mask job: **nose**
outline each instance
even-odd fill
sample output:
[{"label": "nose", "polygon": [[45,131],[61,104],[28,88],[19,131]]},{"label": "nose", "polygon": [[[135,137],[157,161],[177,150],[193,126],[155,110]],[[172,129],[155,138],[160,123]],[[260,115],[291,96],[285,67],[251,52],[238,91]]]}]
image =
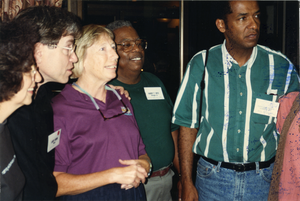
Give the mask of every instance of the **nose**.
[{"label": "nose", "polygon": [[78,60],[78,58],[75,52],[72,52],[70,56],[70,60],[72,63],[76,63]]},{"label": "nose", "polygon": [[260,23],[259,19],[254,16],[252,16],[251,18],[250,16],[249,25],[249,29],[252,29],[257,30],[260,25]]},{"label": "nose", "polygon": [[113,60],[117,60],[119,57],[115,49],[112,48],[111,51],[111,56]]},{"label": "nose", "polygon": [[37,84],[38,83],[42,81],[42,77],[39,71],[37,71],[34,76],[34,80]]},{"label": "nose", "polygon": [[141,46],[139,46],[135,43],[138,41],[135,41],[132,46],[132,50],[130,51],[141,51],[142,50]]}]

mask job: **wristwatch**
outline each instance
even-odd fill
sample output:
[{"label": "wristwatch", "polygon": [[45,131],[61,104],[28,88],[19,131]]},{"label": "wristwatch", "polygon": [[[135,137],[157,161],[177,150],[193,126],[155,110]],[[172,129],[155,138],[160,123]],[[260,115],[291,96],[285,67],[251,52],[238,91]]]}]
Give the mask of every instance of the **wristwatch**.
[{"label": "wristwatch", "polygon": [[147,176],[149,177],[151,175],[152,169],[152,165],[151,161],[148,161],[149,163],[150,168]]}]

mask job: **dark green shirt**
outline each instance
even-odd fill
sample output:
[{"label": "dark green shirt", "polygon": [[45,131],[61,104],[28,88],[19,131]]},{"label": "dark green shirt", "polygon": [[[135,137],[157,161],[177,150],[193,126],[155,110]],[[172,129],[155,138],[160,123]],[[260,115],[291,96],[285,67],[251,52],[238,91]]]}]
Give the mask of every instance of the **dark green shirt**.
[{"label": "dark green shirt", "polygon": [[[173,139],[171,135],[171,132],[178,129],[178,126],[171,123],[173,105],[171,100],[162,82],[155,75],[145,72],[141,72],[141,79],[139,83],[132,85],[128,85],[121,82],[116,79],[108,83],[117,86],[122,86],[129,92],[131,99],[131,103],[133,107],[135,117],[138,124],[143,141],[146,147],[146,151],[150,158],[152,162],[153,166],[153,171],[160,169],[169,165],[173,161],[174,155],[174,146]],[[157,87],[161,88],[164,98],[165,99],[159,100],[147,100],[147,98],[144,89],[146,87]]]}]

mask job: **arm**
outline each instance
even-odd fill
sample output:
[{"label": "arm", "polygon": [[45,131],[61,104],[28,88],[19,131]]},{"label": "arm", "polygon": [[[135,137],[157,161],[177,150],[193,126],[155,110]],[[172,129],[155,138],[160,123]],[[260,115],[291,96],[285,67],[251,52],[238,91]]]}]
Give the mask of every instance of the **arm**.
[{"label": "arm", "polygon": [[57,197],[64,195],[74,195],[86,192],[91,190],[108,184],[117,183],[125,185],[129,185],[132,187],[138,187],[141,181],[145,182],[145,177],[147,177],[147,173],[144,167],[146,163],[150,164],[143,159],[139,160],[121,160],[120,158],[119,162],[124,165],[129,164],[128,166],[124,167],[119,167],[113,168],[99,172],[81,175],[75,175],[67,173],[61,172],[55,172],[53,173],[56,179],[58,186]]},{"label": "arm", "polygon": [[181,178],[180,174],[181,175],[179,163],[178,145],[178,141],[179,129],[176,130],[172,132],[171,132],[174,143],[175,152],[173,162],[174,166],[176,169],[179,175],[179,180],[177,184],[178,192],[178,197],[180,200],[181,196],[181,191],[182,187],[181,182]]},{"label": "arm", "polygon": [[195,140],[196,139],[197,129],[180,126],[179,143],[179,150],[180,166],[182,178],[181,177],[182,191],[182,200],[186,201],[193,200],[198,200],[198,194],[196,189],[194,185],[193,184],[192,177],[193,159],[194,155],[192,151],[192,147]]}]

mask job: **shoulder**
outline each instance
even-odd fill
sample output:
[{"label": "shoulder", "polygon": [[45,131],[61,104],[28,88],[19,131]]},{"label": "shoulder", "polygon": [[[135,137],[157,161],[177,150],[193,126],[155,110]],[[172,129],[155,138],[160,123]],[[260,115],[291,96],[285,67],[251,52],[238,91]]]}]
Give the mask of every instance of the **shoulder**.
[{"label": "shoulder", "polygon": [[267,56],[272,55],[276,61],[286,62],[287,63],[291,63],[289,59],[283,54],[279,51],[278,51],[271,49],[268,47],[261,45],[257,45],[257,50],[259,55],[262,55]]},{"label": "shoulder", "polygon": [[[221,50],[222,45],[220,44],[218,45],[217,45],[205,50],[202,50],[196,53],[191,59],[189,63],[189,65],[200,65],[204,66],[204,62],[207,52],[208,49],[209,53],[209,58],[213,56],[219,56],[221,59],[222,53],[222,48]],[[208,61],[211,61],[211,59],[208,59]]]},{"label": "shoulder", "polygon": [[142,81],[143,81],[147,80],[147,84],[150,88],[153,84],[153,87],[158,86],[164,86],[163,82],[155,75],[151,73],[147,72],[143,72],[142,71],[141,76]]},{"label": "shoulder", "polygon": [[71,97],[74,92],[73,93],[73,89],[72,85],[68,84],[67,84],[61,92],[53,98],[52,99],[52,106],[55,107],[56,107],[67,102],[72,99]]},{"label": "shoulder", "polygon": [[300,92],[294,91],[296,92],[291,92],[286,95],[282,96],[279,100],[280,105],[292,105],[295,99],[298,95]]}]

